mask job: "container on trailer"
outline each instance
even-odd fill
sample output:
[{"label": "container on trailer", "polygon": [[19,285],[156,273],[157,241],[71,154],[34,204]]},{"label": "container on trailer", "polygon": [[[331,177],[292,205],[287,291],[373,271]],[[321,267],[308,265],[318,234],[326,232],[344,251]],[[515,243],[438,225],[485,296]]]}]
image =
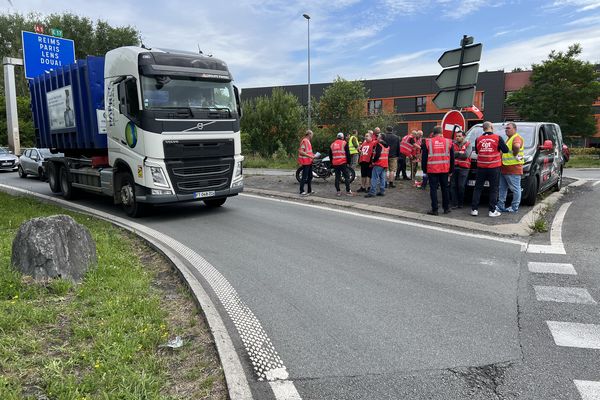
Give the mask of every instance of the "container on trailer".
[{"label": "container on trailer", "polygon": [[107,148],[107,141],[104,104],[104,57],[89,56],[84,59],[42,74],[29,81],[29,87],[31,95],[31,106],[36,130],[37,146],[57,149],[62,152],[76,151],[82,153],[88,152],[97,153]]}]

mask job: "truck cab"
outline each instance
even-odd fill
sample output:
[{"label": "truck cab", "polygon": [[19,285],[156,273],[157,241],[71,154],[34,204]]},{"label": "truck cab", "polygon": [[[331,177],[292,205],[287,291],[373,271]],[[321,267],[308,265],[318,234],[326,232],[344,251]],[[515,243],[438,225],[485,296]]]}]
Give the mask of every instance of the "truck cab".
[{"label": "truck cab", "polygon": [[[531,206],[535,204],[537,195],[551,188],[560,189],[562,185],[562,177],[564,165],[568,159],[563,153],[563,141],[560,126],[554,123],[540,122],[515,122],[517,126],[517,133],[523,137],[525,143],[524,152],[525,162],[523,166],[523,173],[521,181],[522,195],[522,203]],[[472,146],[473,150],[471,157],[471,168],[467,182],[467,187],[474,187],[475,183],[477,155],[475,151],[475,141],[483,132],[482,124],[477,124],[467,131],[466,138]],[[494,123],[494,132],[507,141],[504,131],[505,123]],[[490,185],[486,181],[486,186]]]}]

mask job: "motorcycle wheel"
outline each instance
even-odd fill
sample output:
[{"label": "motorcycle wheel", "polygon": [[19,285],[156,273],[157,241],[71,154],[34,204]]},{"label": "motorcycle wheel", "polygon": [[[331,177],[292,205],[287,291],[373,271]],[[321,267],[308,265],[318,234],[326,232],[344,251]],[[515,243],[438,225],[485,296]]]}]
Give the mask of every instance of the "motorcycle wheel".
[{"label": "motorcycle wheel", "polygon": [[295,177],[296,175],[296,179],[300,184],[302,177],[302,167],[299,167],[296,171]]},{"label": "motorcycle wheel", "polygon": [[[351,167],[348,166],[347,169],[348,171],[349,181],[350,185],[355,180],[356,176],[355,170]],[[341,179],[344,184],[345,182],[345,180],[343,176],[342,175]]]}]

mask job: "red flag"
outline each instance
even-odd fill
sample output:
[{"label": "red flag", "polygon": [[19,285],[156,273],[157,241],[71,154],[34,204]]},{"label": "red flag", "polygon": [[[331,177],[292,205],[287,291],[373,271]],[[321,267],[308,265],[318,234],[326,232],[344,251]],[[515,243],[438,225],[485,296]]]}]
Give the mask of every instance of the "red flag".
[{"label": "red flag", "polygon": [[464,111],[470,112],[474,113],[477,117],[479,119],[483,119],[484,116],[482,112],[474,105],[470,106],[472,107],[468,107],[464,108]]}]

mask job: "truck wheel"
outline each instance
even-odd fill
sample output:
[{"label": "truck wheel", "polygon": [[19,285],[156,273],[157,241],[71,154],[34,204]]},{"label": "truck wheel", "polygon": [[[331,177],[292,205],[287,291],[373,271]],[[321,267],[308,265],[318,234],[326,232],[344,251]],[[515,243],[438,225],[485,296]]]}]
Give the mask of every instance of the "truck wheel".
[{"label": "truck wheel", "polygon": [[226,198],[222,198],[218,199],[204,200],[205,205],[211,208],[214,208],[222,206],[226,201]]},{"label": "truck wheel", "polygon": [[120,183],[120,200],[123,208],[126,214],[131,217],[136,218],[140,217],[144,215],[146,211],[146,205],[137,201],[135,193],[135,183],[133,178],[130,173],[122,175]]},{"label": "truck wheel", "polygon": [[59,178],[60,188],[62,192],[65,199],[69,200],[74,198],[74,189],[69,179],[67,168],[65,166],[61,166],[59,172]]},{"label": "truck wheel", "polygon": [[21,165],[19,165],[18,168],[18,174],[20,178],[25,178],[27,177],[27,173],[24,171]]},{"label": "truck wheel", "polygon": [[298,183],[300,183],[302,178],[302,167],[299,167],[296,171],[295,177],[296,175],[296,181],[297,179]]},{"label": "truck wheel", "polygon": [[54,163],[49,163],[48,166],[48,180],[50,188],[53,193],[57,193],[61,192],[60,183],[59,184],[59,179],[56,167]]},{"label": "truck wheel", "polygon": [[536,202],[536,199],[539,185],[537,176],[530,176],[522,203],[528,206],[534,206]]}]

